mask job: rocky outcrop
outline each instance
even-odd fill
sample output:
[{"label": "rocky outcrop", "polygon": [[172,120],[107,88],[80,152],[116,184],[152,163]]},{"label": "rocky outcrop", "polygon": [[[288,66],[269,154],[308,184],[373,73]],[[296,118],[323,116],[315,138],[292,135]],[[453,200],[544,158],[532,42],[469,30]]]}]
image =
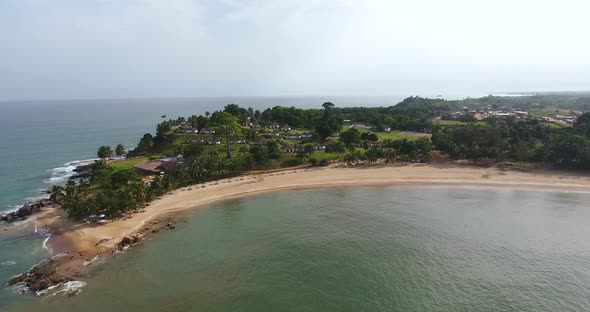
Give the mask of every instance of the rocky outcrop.
[{"label": "rocky outcrop", "polygon": [[77,173],[69,178],[71,179],[76,179],[87,178],[91,177],[92,173],[92,165],[90,164],[88,165],[83,165],[76,167],[73,171]]},{"label": "rocky outcrop", "polygon": [[6,214],[0,215],[0,221],[10,223],[24,220],[28,217],[38,212],[43,208],[55,204],[50,200],[46,199],[42,199],[37,201],[28,203],[24,205],[20,208],[15,211]]},{"label": "rocky outcrop", "polygon": [[12,286],[18,284],[24,284],[29,291],[36,292],[46,289],[51,286],[66,282],[69,280],[66,273],[58,269],[61,265],[70,261],[75,257],[72,255],[61,255],[47,259],[36,265],[27,272],[12,278],[7,283],[7,285]]},{"label": "rocky outcrop", "polygon": [[141,233],[137,233],[130,236],[126,236],[122,238],[120,242],[117,245],[119,249],[124,249],[124,248],[138,243],[144,239],[145,235]]}]

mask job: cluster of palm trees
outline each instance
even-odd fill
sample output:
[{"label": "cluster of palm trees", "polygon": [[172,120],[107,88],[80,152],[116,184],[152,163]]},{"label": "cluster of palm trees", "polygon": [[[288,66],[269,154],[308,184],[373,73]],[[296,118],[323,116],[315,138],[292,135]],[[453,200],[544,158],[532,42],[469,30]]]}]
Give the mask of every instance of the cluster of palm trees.
[{"label": "cluster of palm trees", "polygon": [[302,146],[298,146],[296,154],[296,160],[297,158],[300,162],[304,162],[306,160],[311,160],[311,157],[315,150],[314,146],[310,144],[307,144]]},{"label": "cluster of palm trees", "polygon": [[83,179],[77,182],[70,180],[63,186],[55,185],[48,191],[50,200],[60,204],[70,217],[77,219],[82,219],[87,216],[99,214],[105,214],[109,216],[117,216],[123,212],[141,207],[152,198],[147,187],[144,182],[136,173],[131,170],[126,170],[114,172],[112,168],[102,161],[97,161],[93,170],[93,177],[90,179]]},{"label": "cluster of palm trees", "polygon": [[365,163],[369,165],[380,163],[389,163],[393,161],[412,162],[427,162],[431,160],[432,156],[432,145],[428,139],[420,139],[415,141],[411,141],[406,139],[401,140],[385,140],[382,144],[373,146],[364,151],[358,150],[353,151],[345,155],[343,159],[347,164],[354,164]]},{"label": "cluster of palm trees", "polygon": [[92,177],[88,179],[83,179],[77,182],[70,180],[63,186],[55,185],[47,192],[51,200],[62,205],[70,217],[77,219],[82,219],[90,215],[104,214],[110,217],[115,217],[127,211],[143,207],[148,202],[173,190],[186,186],[231,176],[241,173],[248,164],[244,165],[243,160],[220,157],[217,153],[212,151],[204,156],[197,158],[186,164],[155,177],[151,182],[145,183],[133,169],[129,169],[116,171],[104,161],[97,161],[92,167]]}]

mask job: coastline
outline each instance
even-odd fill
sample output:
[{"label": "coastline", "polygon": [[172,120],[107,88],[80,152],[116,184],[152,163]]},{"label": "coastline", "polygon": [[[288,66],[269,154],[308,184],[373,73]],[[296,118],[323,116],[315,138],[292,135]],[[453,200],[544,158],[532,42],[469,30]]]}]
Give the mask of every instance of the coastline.
[{"label": "coastline", "polygon": [[420,165],[419,164],[351,168],[330,167],[307,169],[298,169],[288,168],[283,171],[252,174],[182,188],[151,203],[144,212],[131,214],[131,218],[115,220],[103,226],[68,220],[61,209],[54,207],[45,208],[31,219],[50,229],[53,234],[47,243],[54,255],[62,255],[61,260],[51,263],[53,277],[42,281],[33,290],[43,289],[51,285],[81,276],[93,266],[86,265],[93,259],[109,255],[128,245],[141,241],[145,237],[161,230],[174,228],[170,215],[180,212],[210,205],[222,201],[273,192],[291,190],[406,185],[434,186],[493,187],[520,189],[590,192],[590,177],[572,172],[536,169],[524,172],[514,170],[504,171],[494,167],[488,168],[443,164]]}]

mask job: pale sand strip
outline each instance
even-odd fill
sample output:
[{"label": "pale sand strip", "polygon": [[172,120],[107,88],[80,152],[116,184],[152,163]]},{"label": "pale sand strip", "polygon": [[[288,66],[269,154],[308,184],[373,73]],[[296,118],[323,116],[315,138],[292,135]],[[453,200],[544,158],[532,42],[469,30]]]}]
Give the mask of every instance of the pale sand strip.
[{"label": "pale sand strip", "polygon": [[[85,257],[92,258],[96,253],[110,252],[121,238],[132,234],[143,228],[152,220],[164,214],[208,205],[222,200],[282,190],[395,185],[403,184],[507,187],[520,189],[527,188],[590,192],[590,177],[569,172],[549,171],[535,171],[528,173],[513,171],[500,171],[494,168],[412,165],[408,166],[391,166],[364,168],[329,168],[289,170],[283,173],[262,174],[232,178],[231,183],[213,182],[207,182],[205,189],[198,185],[192,186],[192,190],[176,190],[173,195],[167,195],[151,204],[144,213],[133,214],[131,219],[115,221],[103,226],[77,224],[64,220],[62,211],[49,209],[37,216],[38,220],[52,227],[56,233],[50,241],[58,251],[66,249],[84,253]],[[110,239],[108,242],[95,246],[102,239]]]}]

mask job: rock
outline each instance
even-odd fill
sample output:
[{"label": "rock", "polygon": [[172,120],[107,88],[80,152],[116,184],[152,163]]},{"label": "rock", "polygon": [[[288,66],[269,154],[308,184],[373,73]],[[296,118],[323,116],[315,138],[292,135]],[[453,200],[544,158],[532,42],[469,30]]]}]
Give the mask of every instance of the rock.
[{"label": "rock", "polygon": [[175,229],[175,225],[173,223],[169,222],[168,224],[167,222],[167,227],[170,229]]},{"label": "rock", "polygon": [[42,290],[47,288],[52,285],[52,281],[49,278],[45,277],[46,278],[42,278],[32,283],[30,287],[33,290]]},{"label": "rock", "polygon": [[8,216],[5,214],[4,214],[0,216],[0,222],[7,222],[8,220]]},{"label": "rock", "polygon": [[121,248],[127,245],[131,245],[134,241],[134,239],[132,237],[126,236],[122,238],[122,239],[118,244],[119,247]]},{"label": "rock", "polygon": [[136,233],[138,234],[135,234],[131,237],[134,239],[134,243],[136,243],[140,241],[144,238],[144,235],[140,233]]},{"label": "rock", "polygon": [[15,222],[17,219],[16,213],[15,212],[11,212],[6,215],[6,222],[11,223],[11,222]]},{"label": "rock", "polygon": [[21,218],[24,217],[31,215],[33,213],[34,205],[34,204],[29,203],[27,204],[17,210],[16,212],[16,216]]}]

